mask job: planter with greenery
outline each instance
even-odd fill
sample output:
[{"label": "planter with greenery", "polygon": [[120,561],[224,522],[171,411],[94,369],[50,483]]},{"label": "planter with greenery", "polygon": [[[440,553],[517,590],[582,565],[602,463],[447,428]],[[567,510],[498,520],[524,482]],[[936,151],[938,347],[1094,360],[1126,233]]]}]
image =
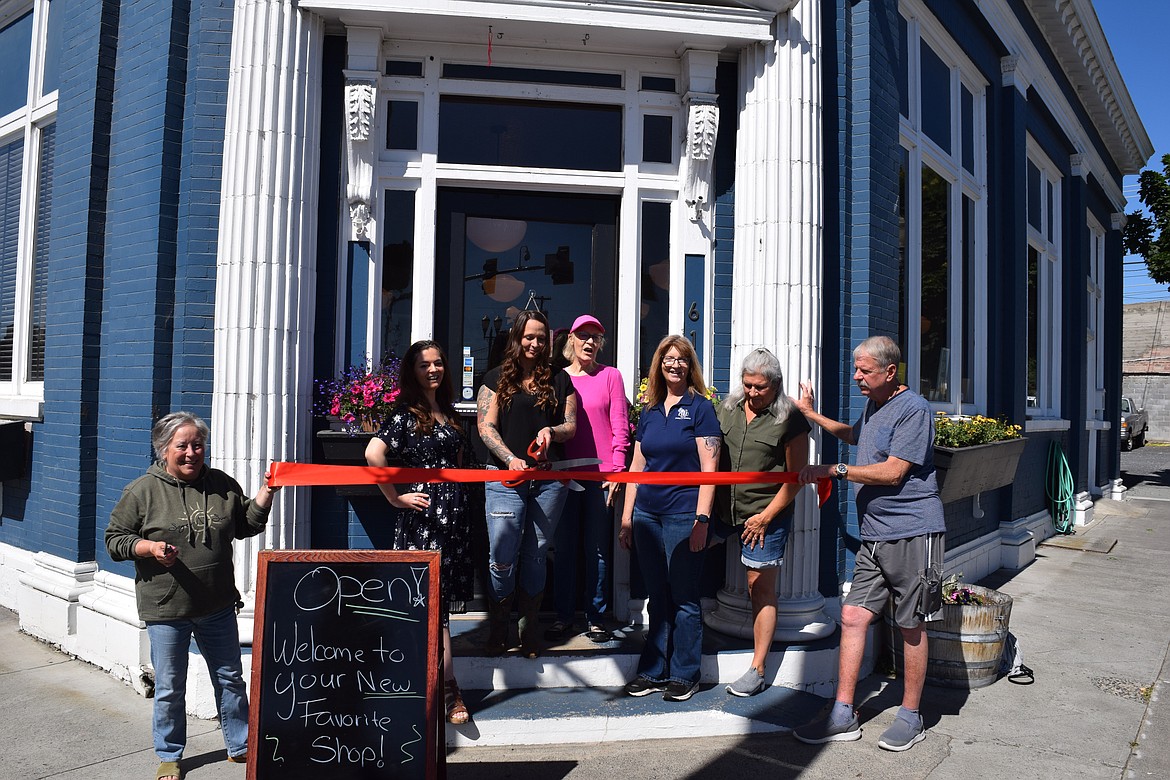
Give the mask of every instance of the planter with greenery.
[{"label": "planter with greenery", "polygon": [[964,417],[951,417],[939,412],[935,420],[936,429],[934,459],[936,474],[943,503],[949,503],[1009,484],[1014,480],[1019,460],[1027,441],[1021,434],[1021,427],[1002,420],[980,416]]},{"label": "planter with greenery", "polygon": [[[390,354],[382,363],[375,365],[368,363],[349,366],[336,378],[317,381],[318,401],[315,407],[316,413],[330,421],[330,428],[317,433],[322,462],[332,465],[366,465],[364,451],[372,435],[380,429],[399,395],[399,381],[400,361]],[[336,491],[341,495],[375,495],[379,492],[376,486],[339,486]]]}]

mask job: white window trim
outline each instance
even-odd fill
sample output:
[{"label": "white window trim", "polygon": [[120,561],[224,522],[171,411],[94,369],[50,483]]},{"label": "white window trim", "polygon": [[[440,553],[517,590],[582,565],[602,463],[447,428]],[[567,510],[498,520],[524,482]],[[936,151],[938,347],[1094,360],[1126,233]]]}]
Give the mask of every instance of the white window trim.
[{"label": "white window trim", "polygon": [[37,203],[40,186],[39,177],[42,129],[56,121],[58,91],[54,91],[42,96],[40,90],[44,69],[49,4],[47,0],[10,6],[0,13],[0,26],[6,26],[31,10],[33,14],[31,41],[31,56],[25,106],[0,118],[0,143],[8,143],[23,137],[22,181],[17,246],[17,273],[15,284],[12,380],[0,383],[0,417],[41,418],[43,414],[44,382],[27,381],[31,322],[31,275],[35,251]]},{"label": "white window trim", "polygon": [[[930,403],[936,411],[971,414],[987,408],[987,383],[986,345],[987,305],[981,297],[970,317],[975,345],[963,344],[961,316],[964,290],[962,276],[962,208],[964,194],[975,203],[973,262],[975,277],[986,279],[987,265],[986,81],[972,62],[949,37],[944,27],[916,0],[901,0],[900,9],[907,27],[909,118],[900,117],[900,145],[908,152],[906,190],[907,227],[906,290],[907,323],[916,322],[921,312],[922,249],[920,240],[922,219],[921,207],[922,167],[926,166],[949,182],[948,290],[951,333],[948,340],[952,347],[949,373],[952,401]],[[951,120],[949,154],[922,130],[920,41],[925,41],[950,69]],[[962,101],[960,86],[972,94],[975,157],[973,173],[962,167]],[[907,343],[902,345],[908,385],[916,389],[921,388],[920,329],[908,327]],[[962,400],[963,349],[974,349],[973,400],[964,404]]]},{"label": "white window trim", "polygon": [[[1062,373],[1059,369],[1063,337],[1063,308],[1062,293],[1063,259],[1061,254],[1062,238],[1063,177],[1059,169],[1044,152],[1032,136],[1028,135],[1026,145],[1027,160],[1039,169],[1041,176],[1041,226],[1038,230],[1026,219],[1027,233],[1025,252],[1032,248],[1038,251],[1042,261],[1038,267],[1039,301],[1038,322],[1041,328],[1038,334],[1037,377],[1036,406],[1026,406],[1029,418],[1062,419],[1060,406]],[[1053,186],[1052,240],[1047,238],[1049,214],[1046,205],[1046,187],[1049,182]],[[1026,285],[1026,261],[1021,270]]]}]

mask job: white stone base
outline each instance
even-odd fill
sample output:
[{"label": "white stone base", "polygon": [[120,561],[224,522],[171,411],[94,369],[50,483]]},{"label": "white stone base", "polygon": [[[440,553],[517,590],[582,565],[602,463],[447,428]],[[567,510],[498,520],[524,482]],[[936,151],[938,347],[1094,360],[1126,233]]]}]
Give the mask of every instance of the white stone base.
[{"label": "white stone base", "polygon": [[1028,527],[1026,519],[1005,522],[1000,523],[1000,564],[1002,568],[1014,571],[1020,571],[1028,565],[1035,559],[1036,549],[1036,536]]},{"label": "white stone base", "polygon": [[975,582],[1001,568],[1018,570],[1034,559],[1036,545],[1053,534],[1051,519],[1047,511],[1042,511],[1027,517],[1001,523],[997,534],[989,534],[959,547],[947,551],[944,567],[946,575],[962,573],[964,581]]},{"label": "white stone base", "polygon": [[93,587],[93,578],[98,566],[94,562],[76,563],[40,551],[32,556],[32,566],[18,576],[17,607],[21,629],[73,655],[85,658],[82,654],[87,648],[84,643],[78,642],[77,625],[78,598]]},{"label": "white stone base", "polygon": [[[0,542],[0,605],[17,611],[21,630],[73,656],[102,668],[130,685],[143,696],[152,685],[153,672],[149,660],[149,642],[144,625],[138,618],[132,579],[106,571],[100,571],[94,562],[76,563],[42,552],[30,553]],[[211,683],[202,657],[192,652],[190,659],[187,696],[187,713],[202,718],[215,718],[216,710]],[[244,655],[245,679],[249,679],[250,655]]]}]

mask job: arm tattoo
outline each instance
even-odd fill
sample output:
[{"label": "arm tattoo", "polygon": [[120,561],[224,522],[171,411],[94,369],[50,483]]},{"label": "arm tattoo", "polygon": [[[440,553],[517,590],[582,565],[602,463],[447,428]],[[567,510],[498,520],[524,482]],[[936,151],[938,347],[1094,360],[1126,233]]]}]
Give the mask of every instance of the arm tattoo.
[{"label": "arm tattoo", "polygon": [[717,457],[721,447],[721,438],[717,436],[707,436],[702,439],[703,446],[714,456]]},{"label": "arm tattoo", "polygon": [[478,422],[482,423],[486,417],[490,406],[490,402],[493,395],[492,391],[484,385],[479,392],[477,400],[477,410]]},{"label": "arm tattoo", "polygon": [[488,387],[482,386],[479,392],[477,400],[477,414],[478,426],[481,439],[488,450],[502,462],[505,468],[515,456],[502,441],[497,423],[487,420],[494,394]]},{"label": "arm tattoo", "polygon": [[485,423],[481,429],[481,439],[492,454],[496,456],[506,467],[512,459],[516,457],[503,442],[498,429],[495,423]]}]

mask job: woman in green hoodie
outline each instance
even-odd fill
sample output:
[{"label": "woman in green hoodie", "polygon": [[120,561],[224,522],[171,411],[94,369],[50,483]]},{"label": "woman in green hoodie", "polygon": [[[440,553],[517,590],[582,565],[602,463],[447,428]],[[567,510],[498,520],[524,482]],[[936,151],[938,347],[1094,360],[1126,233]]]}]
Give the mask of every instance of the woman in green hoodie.
[{"label": "woman in green hoodie", "polygon": [[161,762],[156,778],[178,780],[186,736],[185,694],[189,644],[193,635],[210,672],[229,761],[246,762],[248,711],[235,610],[241,598],[234,585],[233,540],[258,535],[266,525],[275,489],[264,485],[249,499],[235,480],[219,470],[207,468],[204,462],[209,429],[202,419],[187,412],[175,412],[160,419],[152,429],[152,445],[160,459],[144,475],[127,486],[114,509],[105,534],[106,547],[113,561],[134,560],[136,569],[135,586],[139,618],[146,623],[155,677],[153,730],[154,748]]}]

